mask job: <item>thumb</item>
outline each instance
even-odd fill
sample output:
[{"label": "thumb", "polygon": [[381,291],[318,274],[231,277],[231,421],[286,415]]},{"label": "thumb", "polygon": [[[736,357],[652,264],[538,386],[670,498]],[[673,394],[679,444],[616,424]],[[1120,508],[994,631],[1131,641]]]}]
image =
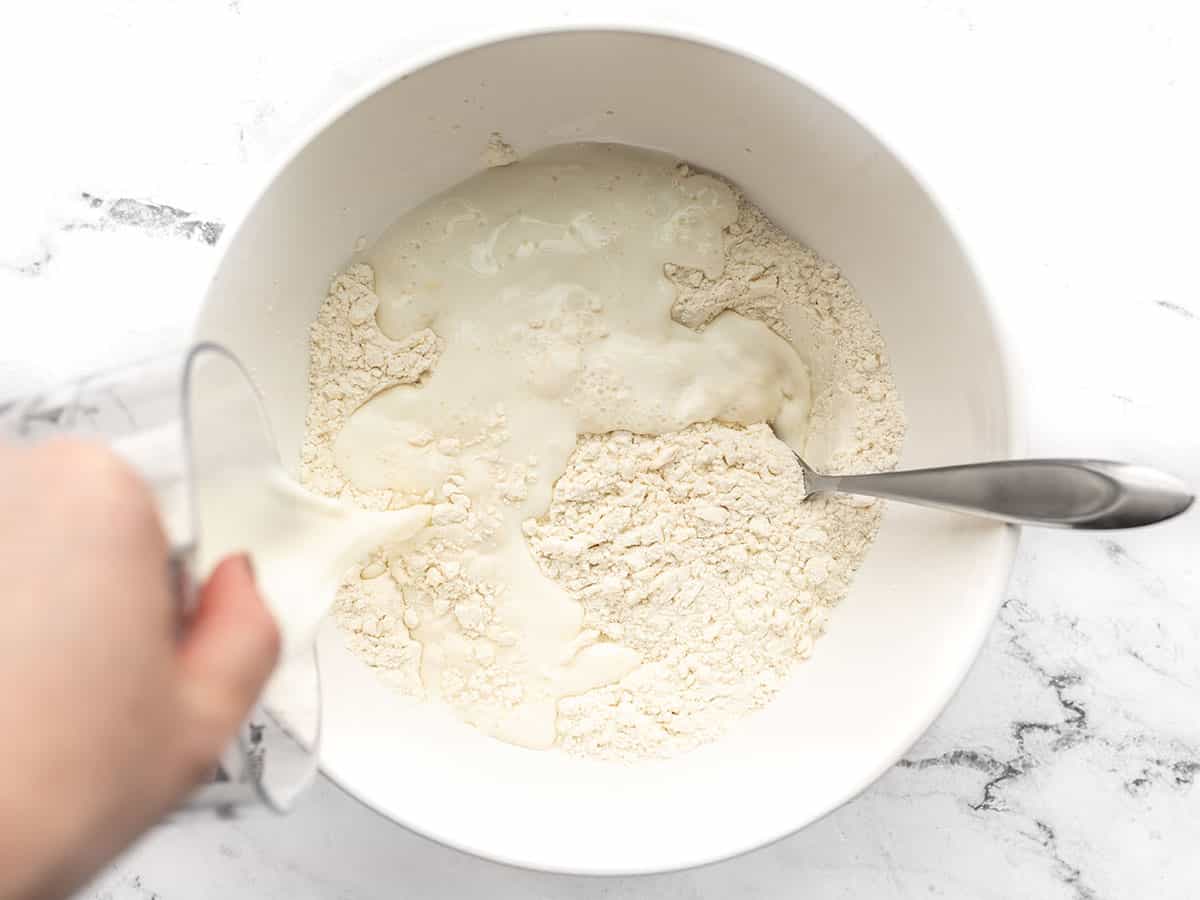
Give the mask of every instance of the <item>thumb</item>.
[{"label": "thumb", "polygon": [[223,743],[237,728],[258,696],[275,666],[280,651],[280,637],[277,625],[258,593],[251,564],[246,555],[227,557],[214,570],[201,590],[198,606],[188,626],[180,652],[186,688],[202,726],[213,740]]}]

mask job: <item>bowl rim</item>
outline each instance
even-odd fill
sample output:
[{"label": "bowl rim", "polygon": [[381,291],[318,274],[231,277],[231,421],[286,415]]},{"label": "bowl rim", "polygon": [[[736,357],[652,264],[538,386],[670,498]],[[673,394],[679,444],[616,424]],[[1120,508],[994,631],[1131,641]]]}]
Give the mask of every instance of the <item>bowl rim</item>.
[{"label": "bowl rim", "polygon": [[[1007,409],[1007,451],[1010,459],[1023,455],[1027,446],[1025,386],[1017,377],[1013,340],[980,273],[969,243],[919,167],[867,125],[853,107],[830,88],[800,74],[783,61],[716,38],[697,27],[663,26],[646,23],[579,22],[489,29],[462,39],[437,40],[429,49],[406,56],[351,89],[327,107],[260,172],[257,187],[231,218],[218,243],[218,254],[205,291],[205,301],[231,247],[238,240],[249,217],[285,171],[309,145],[353,109],[400,80],[447,60],[486,47],[533,38],[582,33],[644,36],[693,45],[739,57],[792,80],[840,110],[890,154],[920,188],[960,248],[968,272],[978,287],[984,317],[994,339]],[[600,876],[626,876],[681,871],[718,863],[776,843],[812,825],[861,795],[896,763],[947,708],[978,658],[1005,597],[1021,534],[1019,526],[1005,526],[1005,563],[987,590],[993,597],[991,613],[971,637],[972,650],[963,666],[926,707],[930,710],[882,757],[886,762],[862,776],[861,784],[808,820],[780,831],[751,836],[716,856],[689,857],[679,855],[656,866],[578,867],[530,858],[511,858],[399,817],[354,789],[333,766],[322,760],[319,769],[345,794],[396,824],[435,843],[510,867],[551,873]]]}]

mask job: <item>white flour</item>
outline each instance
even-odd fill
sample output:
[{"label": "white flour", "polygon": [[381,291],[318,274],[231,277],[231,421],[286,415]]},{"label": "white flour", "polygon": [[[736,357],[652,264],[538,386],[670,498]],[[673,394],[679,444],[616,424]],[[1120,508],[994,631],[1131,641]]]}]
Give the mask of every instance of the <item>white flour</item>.
[{"label": "white flour", "polygon": [[855,566],[874,536],[879,516],[874,508],[847,498],[804,498],[802,479],[791,452],[763,424],[745,428],[704,423],[660,438],[622,434],[584,438],[555,489],[555,499],[547,516],[529,528],[530,542],[545,571],[567,587],[585,608],[585,625],[616,636],[641,654],[642,665],[620,682],[559,703],[559,730],[564,748],[587,755],[632,757],[674,753],[718,736],[729,723],[770,699],[798,660],[807,658],[826,621],[828,607],[844,596]]},{"label": "white flour", "polygon": [[[414,540],[382,548],[341,590],[335,610],[351,647],[399,691],[446,702],[482,731],[530,747],[558,746],[584,756],[631,759],[673,754],[718,736],[740,717],[767,702],[821,634],[829,608],[841,599],[878,526],[880,505],[842,498],[803,500],[799,472],[789,452],[761,422],[766,409],[747,387],[698,380],[662,395],[689,397],[711,413],[641,412],[618,403],[616,421],[644,422],[657,436],[618,431],[580,436],[575,448],[548,446],[542,459],[529,452],[531,429],[499,405],[471,411],[471,427],[425,426],[410,388],[357,421],[347,450],[346,420],[380,389],[442,376],[443,354],[465,327],[440,323],[403,292],[379,316],[396,341],[379,331],[372,268],[357,264],[337,278],[312,330],[311,395],[303,479],[316,490],[378,509],[433,504],[433,525]],[[777,230],[753,206],[730,194],[737,206],[721,236],[724,265],[701,252],[689,266],[656,264],[675,289],[661,315],[703,332],[715,325],[713,351],[685,342],[665,355],[677,365],[711,366],[703,352],[737,353],[720,342],[758,341],[750,359],[777,352],[756,332],[745,331],[724,309],[761,321],[795,345],[811,374],[811,397],[803,398],[806,421],[790,425],[790,436],[813,464],[851,472],[893,466],[903,434],[902,414],[877,328],[837,270]],[[553,307],[551,344],[538,316],[512,347],[534,347],[539,374],[570,345],[584,382],[535,382],[532,390],[577,405],[594,359],[623,321],[601,290],[593,300]],[[560,624],[532,644],[529,628],[547,616]],[[524,605],[534,593],[547,605],[532,620]],[[578,410],[583,432],[607,414]],[[539,239],[554,216],[535,211]],[[646,378],[679,379],[679,373],[647,369]],[[701,240],[701,225],[688,219],[687,240]],[[712,371],[741,372],[735,355]],[[681,168],[669,177],[686,186],[694,176]],[[445,232],[464,221],[459,205]],[[666,339],[678,342],[688,333],[676,327]],[[525,540],[505,538],[514,522]],[[662,411],[649,394],[640,408]],[[498,170],[519,177],[523,163]],[[655,356],[635,352],[617,364]],[[716,414],[731,424],[706,422]]]}]

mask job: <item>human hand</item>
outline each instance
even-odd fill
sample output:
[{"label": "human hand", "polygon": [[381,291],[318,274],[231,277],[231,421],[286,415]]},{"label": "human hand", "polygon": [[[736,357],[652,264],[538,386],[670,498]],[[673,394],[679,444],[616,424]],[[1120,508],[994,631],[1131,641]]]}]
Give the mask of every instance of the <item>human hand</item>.
[{"label": "human hand", "polygon": [[65,897],[169,810],[207,773],[251,706],[273,668],[279,651],[279,631],[255,589],[252,570],[245,556],[224,559],[202,588],[197,609],[182,630],[168,575],[168,546],[152,496],[136,474],[105,447],[61,440],[35,447],[0,446],[0,779],[0,900]]}]

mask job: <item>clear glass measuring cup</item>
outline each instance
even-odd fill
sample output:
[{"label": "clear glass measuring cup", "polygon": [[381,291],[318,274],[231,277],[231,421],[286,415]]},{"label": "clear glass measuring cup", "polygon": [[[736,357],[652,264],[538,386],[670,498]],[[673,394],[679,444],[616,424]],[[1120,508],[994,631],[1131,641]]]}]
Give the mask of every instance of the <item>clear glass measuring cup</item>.
[{"label": "clear glass measuring cup", "polygon": [[[245,471],[267,472],[279,469],[277,446],[258,391],[239,361],[218,344],[202,343],[186,350],[86,377],[35,396],[0,402],[0,440],[35,441],[62,434],[104,441],[139,472],[154,492],[171,549],[169,577],[176,593],[181,618],[191,613],[196,587],[209,573],[196,570],[203,555],[205,535],[199,490]],[[212,774],[183,804],[181,815],[210,810],[224,816],[255,804],[286,812],[316,773],[320,734],[320,686],[315,647],[308,646],[284,658],[265,696],[286,693],[284,706],[261,701],[249,715]]]}]

